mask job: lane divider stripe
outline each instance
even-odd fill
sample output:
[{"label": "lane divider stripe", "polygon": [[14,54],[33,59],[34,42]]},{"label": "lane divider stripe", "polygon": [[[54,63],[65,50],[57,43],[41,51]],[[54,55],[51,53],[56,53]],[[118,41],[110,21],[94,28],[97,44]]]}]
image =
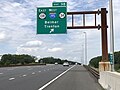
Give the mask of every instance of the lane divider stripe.
[{"label": "lane divider stripe", "polygon": [[50,81],[46,84],[37,90],[42,90],[52,83],[56,80],[62,76],[75,66],[75,65],[71,67],[62,73],[52,80]]},{"label": "lane divider stripe", "polygon": [[0,73],[0,74],[4,74],[2,73]]},{"label": "lane divider stripe", "polygon": [[9,80],[14,80],[16,78],[9,78]]},{"label": "lane divider stripe", "polygon": [[24,77],[28,75],[22,75]]}]

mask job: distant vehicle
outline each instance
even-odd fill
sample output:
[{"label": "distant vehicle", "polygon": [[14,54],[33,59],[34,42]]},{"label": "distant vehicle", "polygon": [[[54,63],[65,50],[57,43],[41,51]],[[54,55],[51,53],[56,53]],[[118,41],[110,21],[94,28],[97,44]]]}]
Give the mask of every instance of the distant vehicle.
[{"label": "distant vehicle", "polygon": [[68,62],[64,62],[63,65],[64,66],[69,66],[69,63]]},{"label": "distant vehicle", "polygon": [[55,61],[55,65],[58,65],[57,61],[56,63]]},{"label": "distant vehicle", "polygon": [[78,63],[75,63],[75,65],[78,65]]}]

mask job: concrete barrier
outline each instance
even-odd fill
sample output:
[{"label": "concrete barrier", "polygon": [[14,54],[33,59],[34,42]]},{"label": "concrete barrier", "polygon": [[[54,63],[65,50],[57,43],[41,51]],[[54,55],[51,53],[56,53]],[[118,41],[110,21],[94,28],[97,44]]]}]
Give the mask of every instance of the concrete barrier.
[{"label": "concrete barrier", "polygon": [[104,72],[100,72],[100,77],[99,82],[104,89],[109,90],[120,90],[120,73],[108,71],[102,71]]}]

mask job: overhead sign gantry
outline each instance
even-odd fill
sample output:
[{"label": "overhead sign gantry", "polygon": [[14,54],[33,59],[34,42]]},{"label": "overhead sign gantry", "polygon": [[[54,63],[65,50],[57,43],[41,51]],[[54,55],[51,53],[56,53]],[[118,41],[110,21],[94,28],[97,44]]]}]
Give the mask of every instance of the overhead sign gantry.
[{"label": "overhead sign gantry", "polygon": [[[102,58],[101,62],[104,62],[100,64],[100,67],[102,67],[102,71],[104,71],[109,70],[110,66],[109,63],[110,63],[108,59],[108,52],[107,35],[107,27],[108,29],[107,22],[107,13],[108,13],[106,9],[107,8],[101,8],[101,10],[95,11],[90,11],[74,12],[67,12],[66,8],[67,4],[65,2],[64,4],[58,3],[53,3],[53,7],[47,8],[37,8],[37,33],[40,34],[57,34],[66,33],[66,26],[68,30],[69,29],[99,29],[97,30],[101,29],[101,33],[102,47]],[[83,20],[82,18],[83,25],[77,25],[77,27],[74,23],[74,15],[83,15]],[[90,14],[94,15],[95,18],[94,19],[95,23],[92,25],[86,25],[86,15],[92,15]],[[67,21],[66,17],[69,15],[71,15],[72,22],[72,26],[67,26],[67,22],[66,19]],[[98,24],[97,26],[96,21],[97,20],[96,17],[98,15],[102,16],[101,17],[101,24]]]}]

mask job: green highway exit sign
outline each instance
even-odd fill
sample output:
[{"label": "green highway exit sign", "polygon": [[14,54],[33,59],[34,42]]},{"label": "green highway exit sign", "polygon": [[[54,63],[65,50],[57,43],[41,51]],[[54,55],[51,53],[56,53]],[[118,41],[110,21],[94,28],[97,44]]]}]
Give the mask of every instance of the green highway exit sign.
[{"label": "green highway exit sign", "polygon": [[54,2],[53,1],[52,6],[56,6],[67,7],[67,2]]},{"label": "green highway exit sign", "polygon": [[38,8],[37,9],[37,34],[62,34],[67,33],[67,17],[66,19],[67,15],[66,7],[40,7]]}]

